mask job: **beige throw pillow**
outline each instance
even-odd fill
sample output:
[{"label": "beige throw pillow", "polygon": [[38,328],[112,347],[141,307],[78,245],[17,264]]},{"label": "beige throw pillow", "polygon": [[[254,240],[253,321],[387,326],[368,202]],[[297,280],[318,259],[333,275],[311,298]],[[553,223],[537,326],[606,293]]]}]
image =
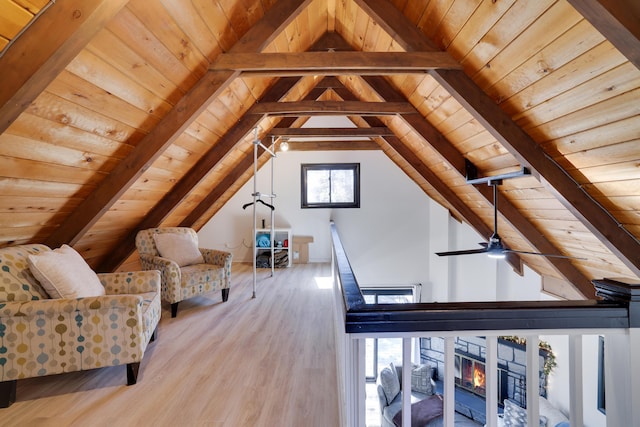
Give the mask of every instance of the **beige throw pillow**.
[{"label": "beige throw pillow", "polygon": [[33,275],[40,283],[51,298],[76,298],[105,295],[105,290],[98,277],[78,252],[68,245],[64,245],[57,249],[28,256],[28,264]]},{"label": "beige throw pillow", "polygon": [[192,238],[189,234],[181,233],[157,233],[153,236],[157,248],[161,257],[169,259],[175,262],[181,267],[196,264],[200,264],[204,263],[203,257],[198,248],[198,242]]}]

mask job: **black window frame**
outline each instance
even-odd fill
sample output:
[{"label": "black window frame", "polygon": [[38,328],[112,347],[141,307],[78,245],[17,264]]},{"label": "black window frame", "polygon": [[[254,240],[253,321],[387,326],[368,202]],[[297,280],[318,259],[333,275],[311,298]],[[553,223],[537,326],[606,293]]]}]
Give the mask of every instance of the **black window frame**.
[{"label": "black window frame", "polygon": [[[314,164],[306,163],[301,165],[301,208],[305,209],[324,208],[360,208],[360,163],[318,163]],[[352,170],[354,178],[353,186],[354,186],[354,202],[342,202],[338,203],[334,202],[322,203],[309,203],[307,199],[307,170]]]}]

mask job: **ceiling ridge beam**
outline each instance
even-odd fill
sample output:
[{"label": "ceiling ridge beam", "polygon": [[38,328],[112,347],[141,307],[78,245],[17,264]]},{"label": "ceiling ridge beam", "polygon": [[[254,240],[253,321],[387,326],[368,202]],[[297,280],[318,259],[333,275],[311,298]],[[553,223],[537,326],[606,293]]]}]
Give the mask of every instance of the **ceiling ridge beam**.
[{"label": "ceiling ridge beam", "polygon": [[[245,114],[234,126],[225,133],[171,189],[145,216],[118,245],[101,264],[96,270],[102,272],[111,272],[124,262],[135,250],[135,237],[139,230],[157,227],[171,214],[188,195],[228,153],[235,146],[254,130],[265,116],[258,114]],[[261,98],[258,102],[281,99],[287,95],[301,79],[295,78],[283,78],[274,83]],[[216,185],[216,190],[223,183]],[[228,174],[224,180],[228,180]]]},{"label": "ceiling ridge beam", "polygon": [[37,97],[65,68],[102,28],[127,4],[129,0],[86,0],[80,1],[58,0],[35,20],[25,31],[15,39],[9,49],[0,58],[0,69],[2,73],[0,84],[0,135],[4,132]]},{"label": "ceiling ridge beam", "polygon": [[[208,71],[176,104],[154,128],[140,141],[129,155],[119,163],[88,197],[55,229],[44,243],[51,247],[56,247],[64,243],[75,244],[115,203],[174,141],[208,106],[240,73],[229,71]],[[233,52],[261,52],[312,0],[280,0],[229,50]]]},{"label": "ceiling ridge beam", "polygon": [[[463,71],[441,70],[430,70],[429,74],[452,95],[468,111],[524,166],[530,167],[533,173],[539,177],[542,184],[551,191],[564,206],[635,274],[640,277],[640,242],[629,232],[591,196],[558,164],[551,159],[537,143],[476,84]],[[361,7],[387,32],[394,35],[394,40],[407,51],[422,50],[430,47],[434,44],[410,22],[406,17],[389,2],[385,0],[353,0]]]}]

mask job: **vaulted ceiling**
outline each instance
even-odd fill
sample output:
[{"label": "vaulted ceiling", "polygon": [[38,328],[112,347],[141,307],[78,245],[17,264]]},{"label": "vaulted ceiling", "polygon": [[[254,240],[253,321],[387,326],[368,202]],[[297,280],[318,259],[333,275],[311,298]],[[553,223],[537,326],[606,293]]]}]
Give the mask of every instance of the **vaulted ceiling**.
[{"label": "vaulted ceiling", "polygon": [[[260,138],[290,138],[311,133],[325,140],[292,144],[295,149],[377,149],[383,151],[432,198],[488,239],[493,229],[493,200],[490,186],[466,182],[471,170],[482,178],[527,169],[531,175],[504,181],[499,188],[499,226],[506,245],[512,249],[568,256],[574,259],[520,255],[507,258],[516,271],[525,264],[544,277],[546,290],[567,298],[594,297],[591,280],[610,276],[638,281],[640,265],[640,3],[627,0],[219,0],[0,0],[0,246],[22,243],[71,244],[100,272],[136,263],[134,237],[137,230],[160,225],[202,227],[252,175],[254,128]],[[312,115],[346,115],[360,130],[352,131],[353,142],[331,139],[345,129],[298,130]]]}]

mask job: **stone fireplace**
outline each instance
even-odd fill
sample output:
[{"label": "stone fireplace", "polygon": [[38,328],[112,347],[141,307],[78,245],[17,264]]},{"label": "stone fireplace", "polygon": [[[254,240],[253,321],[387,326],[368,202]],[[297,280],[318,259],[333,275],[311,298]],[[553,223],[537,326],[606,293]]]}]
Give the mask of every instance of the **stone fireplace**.
[{"label": "stone fireplace", "polygon": [[[486,349],[484,337],[457,337],[455,344],[454,369],[456,390],[456,411],[481,423],[485,423],[485,365]],[[524,346],[509,341],[498,339],[498,400],[501,406],[504,399],[509,398],[522,406],[526,406],[526,350]],[[421,363],[428,363],[435,367],[438,387],[441,391],[441,381],[444,376],[444,338],[420,338],[420,351]],[[547,353],[540,349],[540,394],[546,397],[546,377],[542,371]]]}]

